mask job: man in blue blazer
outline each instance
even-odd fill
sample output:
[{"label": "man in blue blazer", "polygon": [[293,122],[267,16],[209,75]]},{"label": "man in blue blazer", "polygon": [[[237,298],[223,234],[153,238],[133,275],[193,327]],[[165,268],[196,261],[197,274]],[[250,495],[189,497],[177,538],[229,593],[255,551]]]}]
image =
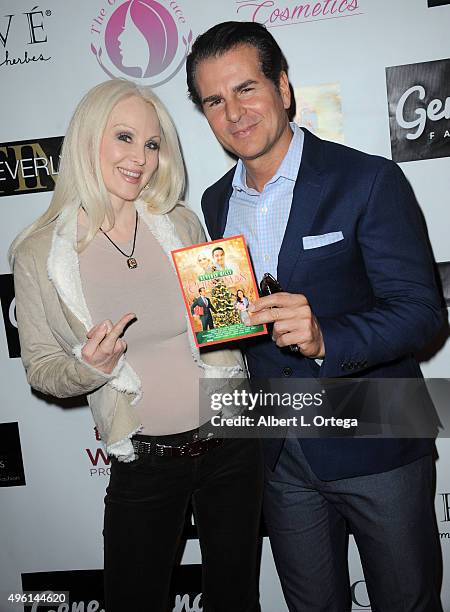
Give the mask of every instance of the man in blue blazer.
[{"label": "man in blue blazer", "polygon": [[[413,353],[433,338],[443,322],[424,225],[413,194],[399,167],[390,161],[323,140],[289,122],[287,114],[291,101],[286,60],[274,38],[258,23],[228,22],[213,27],[197,39],[186,62],[190,98],[204,114],[218,141],[239,160],[236,166],[205,191],[201,204],[211,239],[243,233],[246,237],[258,282],[266,271],[277,277],[285,291],[258,300],[250,307],[251,323],[274,323],[273,335],[247,340],[244,347],[252,378],[335,378],[340,377],[421,378],[421,372]],[[441,611],[438,585],[439,551],[432,492],[432,439],[298,439],[264,440],[266,464],[265,518],[288,609],[298,612],[326,611],[344,612],[349,606],[346,549],[348,525],[353,533],[361,555],[372,611]],[[422,404],[432,410],[431,402],[425,397]]]},{"label": "man in blue blazer", "polygon": [[198,307],[202,308],[203,314],[199,315],[201,322],[203,331],[214,328],[214,324],[211,311],[216,313],[216,310],[213,305],[209,298],[203,293],[205,293],[203,288],[199,288],[199,297],[194,300],[191,306],[191,311],[192,315],[195,315],[195,308]]}]

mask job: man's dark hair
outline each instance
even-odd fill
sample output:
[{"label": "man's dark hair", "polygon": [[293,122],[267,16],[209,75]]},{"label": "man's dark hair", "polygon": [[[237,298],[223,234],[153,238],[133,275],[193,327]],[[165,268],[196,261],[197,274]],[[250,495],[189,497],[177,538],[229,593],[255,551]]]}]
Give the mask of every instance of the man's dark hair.
[{"label": "man's dark hair", "polygon": [[258,50],[262,72],[266,78],[273,82],[274,86],[278,89],[282,70],[287,73],[288,69],[287,61],[278,44],[266,28],[261,24],[253,22],[242,22],[228,21],[214,26],[197,38],[194,43],[186,61],[187,83],[190,98],[201,110],[202,106],[201,99],[196,84],[196,71],[199,63],[204,60],[219,56],[240,45],[249,45],[254,47]]},{"label": "man's dark hair", "polygon": [[215,247],[212,251],[212,257],[216,251],[223,251],[221,252],[225,253],[224,249],[221,247]]},{"label": "man's dark hair", "polygon": [[199,288],[198,292],[201,293],[205,290],[203,288]]}]

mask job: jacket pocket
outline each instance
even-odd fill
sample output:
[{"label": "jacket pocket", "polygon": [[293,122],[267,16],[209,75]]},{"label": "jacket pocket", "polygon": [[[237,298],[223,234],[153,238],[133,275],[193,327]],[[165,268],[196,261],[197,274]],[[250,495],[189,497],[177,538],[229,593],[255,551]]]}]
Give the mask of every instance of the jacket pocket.
[{"label": "jacket pocket", "polygon": [[334,256],[340,253],[344,252],[350,248],[352,243],[347,237],[343,239],[326,245],[308,249],[302,251],[301,256],[302,260],[314,260]]}]

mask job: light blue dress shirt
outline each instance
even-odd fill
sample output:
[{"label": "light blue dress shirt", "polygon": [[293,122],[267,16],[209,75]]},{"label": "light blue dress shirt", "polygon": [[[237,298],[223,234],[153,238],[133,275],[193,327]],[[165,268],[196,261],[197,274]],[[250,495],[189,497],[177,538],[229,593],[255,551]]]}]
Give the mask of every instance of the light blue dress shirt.
[{"label": "light blue dress shirt", "polygon": [[291,208],[294,187],[300,168],[304,139],[303,131],[294,123],[290,123],[293,135],[289,148],[275,175],[266,184],[261,193],[247,186],[246,179],[246,171],[243,163],[239,159],[232,182],[233,191],[230,198],[228,214],[224,237],[228,237],[244,233],[252,260],[258,285],[265,272],[270,272],[276,279],[278,259]]}]

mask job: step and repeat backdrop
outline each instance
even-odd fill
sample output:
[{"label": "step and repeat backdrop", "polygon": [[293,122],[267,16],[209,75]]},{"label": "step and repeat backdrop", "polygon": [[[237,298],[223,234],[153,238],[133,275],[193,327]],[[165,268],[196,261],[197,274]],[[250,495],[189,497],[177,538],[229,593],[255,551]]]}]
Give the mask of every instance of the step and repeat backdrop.
[{"label": "step and repeat backdrop", "polygon": [[[6,257],[7,248],[17,233],[47,208],[58,175],[60,147],[70,117],[81,96],[94,85],[115,75],[153,86],[172,113],[180,135],[189,178],[188,202],[200,214],[201,192],[233,164],[212,136],[205,120],[187,99],[184,60],[195,37],[217,22],[229,20],[254,20],[265,24],[280,43],[290,64],[290,79],[297,101],[296,121],[322,137],[393,159],[400,164],[415,192],[424,214],[436,262],[450,262],[450,41],[450,0],[41,0],[0,0],[0,297],[3,319],[0,323],[0,565],[0,612],[38,609],[13,602],[9,595],[23,591],[70,590],[71,604],[54,603],[52,609],[62,612],[103,611],[102,578],[102,541],[103,499],[109,472],[109,463],[83,400],[56,401],[33,392],[27,384],[21,362],[15,315],[14,288]],[[201,560],[195,526],[188,517],[184,554],[173,578],[171,610],[179,612],[201,612]],[[442,437],[437,444],[436,512],[444,565],[442,598],[446,612],[450,612],[450,441]],[[261,561],[261,597],[263,612],[286,612],[268,541],[264,537]],[[427,377],[449,378],[450,344],[445,337],[424,357],[423,370]],[[354,610],[371,610],[356,547],[350,540],[349,560]],[[164,63],[157,62],[162,46],[167,50]]]}]

